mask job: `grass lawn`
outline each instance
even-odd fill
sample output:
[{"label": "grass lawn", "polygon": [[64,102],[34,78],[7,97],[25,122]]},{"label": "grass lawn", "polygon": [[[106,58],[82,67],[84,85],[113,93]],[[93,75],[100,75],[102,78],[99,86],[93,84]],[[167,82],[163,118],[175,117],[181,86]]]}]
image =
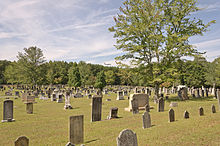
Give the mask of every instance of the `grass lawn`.
[{"label": "grass lawn", "polygon": [[[37,104],[34,104],[34,114],[27,114],[25,104],[23,104],[19,98],[17,99],[10,97],[14,102],[14,116],[15,122],[5,123],[0,123],[0,146],[12,146],[17,137],[22,136],[27,136],[30,141],[30,146],[64,146],[69,141],[68,136],[69,132],[68,129],[69,117],[76,115],[84,115],[84,145],[103,146],[116,146],[116,139],[122,129],[132,129],[137,135],[139,146],[149,146],[186,145],[220,145],[220,113],[217,100],[210,98],[199,99],[199,100],[178,101],[178,107],[174,107],[176,121],[171,123],[168,122],[168,113],[170,101],[175,100],[175,98],[165,101],[165,112],[157,112],[157,105],[150,101],[150,106],[154,108],[150,111],[152,126],[151,128],[143,129],[142,126],[142,115],[145,111],[140,111],[140,114],[134,115],[130,112],[124,111],[124,108],[128,107],[128,100],[116,101],[116,94],[110,94],[109,96],[105,95],[103,99],[102,114],[102,121],[95,122],[91,122],[91,100],[86,97],[78,99],[74,98],[71,98],[71,104],[74,109],[70,110],[63,110],[64,103],[51,102],[50,100],[43,101],[43,100],[36,99]],[[109,120],[106,120],[111,107],[119,107],[118,116],[121,118]],[[0,118],[2,121],[3,115],[3,102],[5,99],[4,95],[0,99]],[[204,109],[205,115],[200,117],[198,111],[198,110],[201,105]],[[183,119],[183,114],[186,109],[190,114],[190,119]],[[211,112],[211,106],[213,103],[216,107],[217,113],[213,114]],[[111,101],[106,101],[107,97],[111,99]]]}]

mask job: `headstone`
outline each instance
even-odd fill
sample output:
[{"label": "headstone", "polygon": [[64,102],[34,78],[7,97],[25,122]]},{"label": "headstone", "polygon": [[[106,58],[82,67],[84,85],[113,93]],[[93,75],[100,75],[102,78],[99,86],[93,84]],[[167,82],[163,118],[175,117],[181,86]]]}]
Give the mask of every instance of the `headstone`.
[{"label": "headstone", "polygon": [[175,120],[175,114],[173,109],[170,109],[169,112],[169,122],[174,122]]},{"label": "headstone", "polygon": [[220,90],[218,88],[217,92],[217,96],[219,107],[219,111],[220,109]]},{"label": "headstone", "polygon": [[131,101],[132,109],[133,114],[138,114],[139,113],[138,104],[138,100],[135,98]]},{"label": "headstone", "polygon": [[164,103],[165,105],[163,98],[160,98],[158,101],[158,112],[163,112],[164,110]]},{"label": "headstone", "polygon": [[171,102],[169,106],[172,107],[178,107],[178,103],[176,102]]},{"label": "headstone", "polygon": [[211,110],[212,108],[212,113],[216,113],[216,109],[214,105],[212,103]]},{"label": "headstone", "polygon": [[111,107],[110,114],[107,118],[109,119],[118,118],[118,114],[117,116],[118,112],[118,108],[116,107],[112,108]]},{"label": "headstone", "polygon": [[145,129],[146,128],[150,128],[151,126],[151,118],[149,112],[145,111],[147,112],[144,112],[143,116],[142,114],[143,122],[143,128]]},{"label": "headstone", "polygon": [[132,130],[126,129],[122,131],[121,131],[118,137],[117,138],[117,146],[138,146],[137,142],[137,138],[136,133],[135,134]]},{"label": "headstone", "polygon": [[115,100],[124,100],[123,92],[121,91],[117,91],[117,99]]},{"label": "headstone", "polygon": [[147,103],[149,106],[149,96],[147,94],[137,93],[135,94],[131,94],[129,100],[129,107],[124,109],[126,110],[124,111],[132,111],[132,106],[131,101],[134,99],[136,99],[138,104],[138,109],[141,110],[145,110],[145,107]]},{"label": "headstone", "polygon": [[26,110],[27,114],[33,114],[33,103],[26,103]]},{"label": "headstone", "polygon": [[190,112],[186,111],[184,113],[184,119],[188,119],[189,117],[189,113]]},{"label": "headstone", "polygon": [[93,122],[97,121],[101,121],[102,106],[102,97],[100,96],[94,96],[92,99],[92,120],[91,121]]},{"label": "headstone", "polygon": [[13,101],[11,100],[5,100],[3,106],[3,118],[2,122],[10,122],[15,121],[13,118]]},{"label": "headstone", "polygon": [[51,101],[56,101],[56,94],[52,94]]},{"label": "headstone", "polygon": [[66,92],[65,101],[64,109],[73,109],[70,103],[70,92]]},{"label": "headstone", "polygon": [[62,99],[63,95],[61,94],[58,95],[57,103],[63,103],[63,97]]},{"label": "headstone", "polygon": [[64,146],[75,146],[75,145],[69,142]]},{"label": "headstone", "polygon": [[70,126],[69,124],[70,128],[69,131],[70,133],[69,132],[70,139],[70,143],[74,144],[78,144],[83,143],[84,137],[84,116],[82,115],[78,115],[80,116],[71,116],[70,119]]},{"label": "headstone", "polygon": [[23,136],[19,137],[18,137],[15,142],[15,146],[29,146],[29,139],[27,137]]},{"label": "headstone", "polygon": [[201,106],[199,109],[199,115],[202,116],[204,115],[204,110]]}]

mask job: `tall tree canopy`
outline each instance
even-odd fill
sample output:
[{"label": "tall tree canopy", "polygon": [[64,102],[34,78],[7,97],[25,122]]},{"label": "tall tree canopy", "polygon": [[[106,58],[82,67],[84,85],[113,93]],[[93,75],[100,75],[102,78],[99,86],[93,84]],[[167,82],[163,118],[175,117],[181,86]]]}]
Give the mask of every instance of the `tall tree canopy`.
[{"label": "tall tree canopy", "polygon": [[68,78],[69,76],[68,84],[69,86],[80,87],[81,85],[81,78],[80,74],[79,69],[76,63],[74,63],[70,68],[68,72]]},{"label": "tall tree canopy", "polygon": [[18,57],[17,55],[18,61],[18,66],[19,74],[21,74],[21,78],[23,84],[24,83],[35,85],[40,83],[41,81],[43,71],[42,73],[41,68],[42,70],[41,66],[45,61],[43,55],[43,53],[41,49],[36,47],[30,47],[28,48],[24,48],[25,53],[19,52],[18,53]]},{"label": "tall tree canopy", "polygon": [[157,86],[163,82],[164,75],[174,62],[184,56],[192,56],[200,54],[189,42],[189,38],[195,35],[201,35],[206,32],[211,23],[213,23],[216,21],[212,21],[205,25],[202,20],[195,18],[191,18],[191,13],[199,11],[199,8],[196,6],[197,2],[196,0],[125,0],[122,7],[120,9],[120,13],[114,18],[116,25],[110,28],[109,27],[109,31],[114,32],[114,37],[117,38],[116,43],[116,48],[122,50],[125,54],[116,59],[123,60],[130,60],[134,64],[139,65],[147,65],[149,69],[148,75],[151,76],[152,82]]}]

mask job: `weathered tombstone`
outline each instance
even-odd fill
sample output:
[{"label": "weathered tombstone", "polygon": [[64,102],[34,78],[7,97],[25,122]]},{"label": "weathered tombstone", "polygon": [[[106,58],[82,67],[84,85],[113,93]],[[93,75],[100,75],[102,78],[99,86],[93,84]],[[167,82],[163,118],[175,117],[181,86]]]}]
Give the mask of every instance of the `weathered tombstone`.
[{"label": "weathered tombstone", "polygon": [[13,118],[13,101],[11,100],[5,100],[3,106],[3,118],[2,122],[10,122],[15,121]]},{"label": "weathered tombstone", "polygon": [[65,102],[64,109],[73,109],[70,103],[70,91],[67,91],[66,94],[65,98]]},{"label": "weathered tombstone", "polygon": [[57,103],[63,103],[63,97],[62,99],[63,95],[61,94],[58,95]]},{"label": "weathered tombstone", "polygon": [[129,100],[129,107],[124,109],[126,110],[124,111],[132,111],[132,106],[131,101],[134,99],[136,99],[138,104],[138,109],[141,110],[145,110],[145,107],[147,103],[149,106],[149,96],[146,94],[137,93],[135,94],[131,94]]},{"label": "weathered tombstone", "polygon": [[198,87],[196,90],[196,98],[200,98],[200,91]]},{"label": "weathered tombstone", "polygon": [[145,111],[150,112],[150,107],[147,103],[145,106]]},{"label": "weathered tombstone", "polygon": [[117,91],[117,99],[115,100],[124,100],[123,92],[121,91]]},{"label": "weathered tombstone", "polygon": [[188,119],[189,117],[189,113],[190,112],[186,111],[184,113],[184,119]]},{"label": "weathered tombstone", "polygon": [[164,103],[165,105],[163,98],[160,98],[158,101],[158,112],[163,112],[164,110]]},{"label": "weathered tombstone", "polygon": [[217,92],[217,96],[219,107],[219,111],[220,109],[220,90],[218,88]]},{"label": "weathered tombstone", "polygon": [[33,114],[33,103],[26,103],[26,110],[27,114]]},{"label": "weathered tombstone", "polygon": [[169,106],[172,107],[178,107],[178,103],[176,102],[171,102]]},{"label": "weathered tombstone", "polygon": [[204,110],[201,106],[199,109],[199,115],[202,116],[204,115]]},{"label": "weathered tombstone", "polygon": [[19,137],[18,137],[15,142],[15,146],[29,146],[29,139],[27,137],[23,136]]},{"label": "weathered tombstone", "polygon": [[138,104],[138,100],[135,98],[131,101],[132,109],[133,114],[138,114],[139,113]]},{"label": "weathered tombstone", "polygon": [[92,120],[91,121],[93,122],[97,121],[101,121],[102,106],[102,97],[98,96],[94,96],[93,98],[92,96]]},{"label": "weathered tombstone", "polygon": [[75,145],[69,142],[64,146],[75,146]]},{"label": "weathered tombstone", "polygon": [[144,112],[143,116],[142,114],[143,122],[143,128],[145,129],[146,128],[150,128],[151,126],[151,118],[149,112],[145,111],[147,112]]},{"label": "weathered tombstone", "polygon": [[16,96],[20,97],[19,91],[15,91],[15,96]]},{"label": "weathered tombstone", "polygon": [[56,101],[56,94],[52,94],[51,102],[52,101]]},{"label": "weathered tombstone", "polygon": [[175,120],[175,114],[173,109],[171,108],[169,111],[169,122],[174,122]]},{"label": "weathered tombstone", "polygon": [[123,96],[128,96],[128,91],[126,90],[123,91]]},{"label": "weathered tombstone", "polygon": [[212,108],[212,113],[216,113],[216,109],[214,105],[212,103],[211,110]]},{"label": "weathered tombstone", "polygon": [[111,108],[109,116],[106,118],[109,119],[118,118],[117,113],[118,115],[118,108],[116,107],[112,108]]},{"label": "weathered tombstone", "polygon": [[117,140],[117,146],[138,146],[137,139],[137,137],[136,132],[135,134],[132,130],[128,129],[124,129],[126,130],[121,131],[119,135],[116,140]]},{"label": "weathered tombstone", "polygon": [[83,143],[84,137],[84,116],[82,115],[78,115],[80,116],[71,116],[70,118],[70,122],[69,127],[70,125],[69,133],[70,131],[69,136],[71,137],[69,137],[71,145],[72,144],[78,144]]}]

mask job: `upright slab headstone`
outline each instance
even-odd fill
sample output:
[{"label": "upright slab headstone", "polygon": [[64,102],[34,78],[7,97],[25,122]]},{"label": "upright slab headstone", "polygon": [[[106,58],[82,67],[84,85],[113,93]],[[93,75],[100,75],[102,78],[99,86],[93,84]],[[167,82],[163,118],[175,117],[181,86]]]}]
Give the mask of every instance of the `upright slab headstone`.
[{"label": "upright slab headstone", "polygon": [[92,100],[92,120],[90,121],[94,122],[97,121],[101,121],[102,106],[102,97],[93,97]]},{"label": "upright slab headstone", "polygon": [[19,137],[18,137],[15,142],[15,146],[29,146],[29,139],[27,137],[23,136]]},{"label": "upright slab headstone", "polygon": [[220,90],[218,88],[217,92],[217,96],[219,107],[219,111],[220,109]]},{"label": "upright slab headstone", "polygon": [[138,114],[139,112],[138,104],[138,100],[134,98],[135,99],[131,100],[132,110],[133,114]]},{"label": "upright slab headstone", "polygon": [[116,107],[112,108],[111,108],[109,116],[107,118],[109,119],[118,118],[118,114],[117,116],[118,112],[118,108]]},{"label": "upright slab headstone", "polygon": [[151,126],[151,118],[149,112],[145,111],[147,112],[144,112],[143,116],[142,114],[143,124],[143,125],[144,130],[146,128],[150,128]]},{"label": "upright slab headstone", "polygon": [[138,146],[137,139],[137,137],[136,132],[135,134],[132,130],[126,129],[122,131],[121,131],[118,137],[117,138],[117,146]]},{"label": "upright slab headstone", "polygon": [[145,111],[150,112],[150,105],[146,104],[145,107]]},{"label": "upright slab headstone", "polygon": [[70,119],[69,127],[70,125],[69,133],[70,143],[74,144],[78,144],[83,143],[84,137],[84,116],[82,115],[78,115],[80,116],[71,116]]},{"label": "upright slab headstone", "polygon": [[189,117],[189,113],[190,112],[186,111],[184,113],[184,119],[188,119]]},{"label": "upright slab headstone", "polygon": [[202,116],[204,115],[204,110],[201,106],[199,109],[199,115]]},{"label": "upright slab headstone", "polygon": [[117,99],[115,100],[124,100],[123,92],[121,91],[117,91]]},{"label": "upright slab headstone", "polygon": [[127,111],[132,111],[132,106],[131,102],[133,99],[137,100],[138,105],[138,109],[140,110],[144,110],[147,103],[149,106],[149,96],[146,94],[137,93],[135,94],[131,94],[129,100],[129,107],[124,109]]},{"label": "upright slab headstone", "polygon": [[216,109],[214,105],[212,104],[211,108],[212,112],[212,113],[216,113]]},{"label": "upright slab headstone", "polygon": [[171,108],[169,111],[169,122],[174,122],[175,120],[175,114],[173,109]]},{"label": "upright slab headstone", "polygon": [[158,101],[158,112],[163,112],[164,110],[164,105],[165,103],[163,98],[160,98]]},{"label": "upright slab headstone", "polygon": [[5,100],[3,104],[3,118],[2,122],[10,122],[15,121],[13,118],[13,101],[11,100]]},{"label": "upright slab headstone", "polygon": [[27,114],[33,114],[33,103],[26,103],[26,110]]}]

